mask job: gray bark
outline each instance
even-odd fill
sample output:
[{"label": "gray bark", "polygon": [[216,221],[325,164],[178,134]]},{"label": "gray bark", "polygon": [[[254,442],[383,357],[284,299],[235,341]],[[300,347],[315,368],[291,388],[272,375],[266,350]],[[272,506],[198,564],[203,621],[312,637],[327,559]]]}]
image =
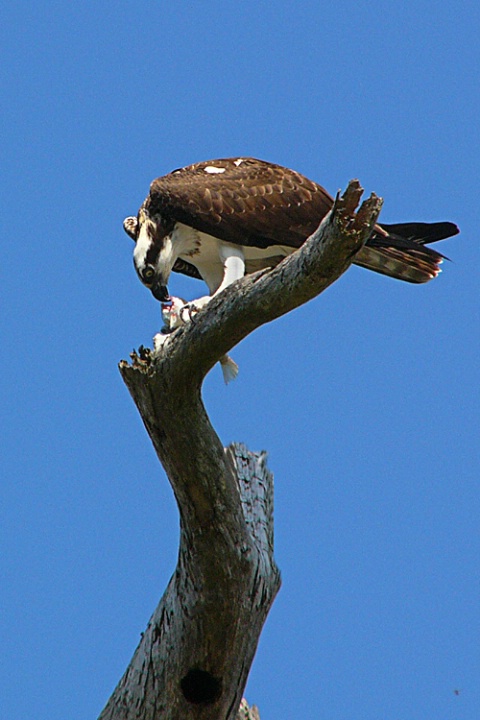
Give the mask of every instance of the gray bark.
[{"label": "gray bark", "polygon": [[175,493],[180,513],[180,544],[177,568],[141,639],[130,664],[98,720],[234,720],[259,720],[256,707],[249,708],[242,696],[264,621],[280,585],[280,576],[273,557],[273,481],[265,463],[265,453],[252,453],[238,443],[224,450],[208,418],[201,397],[201,382],[216,362],[251,331],[317,296],[346,270],[371,233],[381,208],[381,200],[373,195],[355,212],[362,193],[358,181],[352,181],[329,215],[304,245],[275,268],[246,276],[218,295],[188,324],[173,332],[156,356],[144,349],[132,354],[132,363],[120,362],[120,372],[132,396]]}]

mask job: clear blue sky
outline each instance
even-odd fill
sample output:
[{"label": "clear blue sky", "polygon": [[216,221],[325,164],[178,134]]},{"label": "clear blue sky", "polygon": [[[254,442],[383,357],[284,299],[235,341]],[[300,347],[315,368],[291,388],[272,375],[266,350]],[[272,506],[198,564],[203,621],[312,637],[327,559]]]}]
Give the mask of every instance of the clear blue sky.
[{"label": "clear blue sky", "polygon": [[[148,344],[160,325],[159,307],[134,276],[131,240],[122,232],[122,218],[136,212],[153,178],[187,163],[230,155],[251,155],[294,167],[335,192],[354,177],[385,198],[383,221],[453,220],[463,233],[440,247],[452,260],[437,280],[423,287],[403,284],[354,267],[318,299],[252,335],[231,353],[241,367],[237,382],[225,388],[218,366],[205,381],[204,399],[222,442],[245,441],[251,449],[266,449],[276,480],[275,522],[276,554],[284,585],[270,614],[250,676],[246,697],[260,707],[262,720],[477,720],[480,712],[479,372],[478,238],[480,14],[478,2],[255,2],[17,2],[2,10],[2,190],[3,246],[1,263],[3,368],[1,374],[2,439],[0,719],[5,720],[83,720],[97,717],[129,661],[138,640],[174,569],[178,543],[178,516],[168,483],[116,367],[139,344]],[[175,277],[170,291],[192,298],[205,293],[199,282]]]}]

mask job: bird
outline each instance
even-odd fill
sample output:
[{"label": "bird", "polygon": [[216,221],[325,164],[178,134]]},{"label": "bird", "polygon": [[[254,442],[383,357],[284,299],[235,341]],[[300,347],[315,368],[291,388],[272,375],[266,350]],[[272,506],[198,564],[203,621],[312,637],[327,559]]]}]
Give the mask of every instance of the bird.
[{"label": "bird", "polygon": [[[177,169],[152,181],[147,197],[141,206],[136,217],[130,216],[123,221],[124,230],[135,241],[134,266],[141,281],[159,302],[169,301],[168,283],[172,271],[205,280],[210,294],[199,301],[198,309],[209,300],[245,274],[276,266],[281,260],[299,248],[314,231],[333,206],[335,200],[323,187],[299,173],[277,164],[250,157],[230,157],[200,162]],[[438,276],[444,256],[425,245],[457,234],[460,229],[452,222],[409,222],[393,224],[376,224],[370,238],[353,259],[355,264],[394,278],[412,283],[424,283]]]}]

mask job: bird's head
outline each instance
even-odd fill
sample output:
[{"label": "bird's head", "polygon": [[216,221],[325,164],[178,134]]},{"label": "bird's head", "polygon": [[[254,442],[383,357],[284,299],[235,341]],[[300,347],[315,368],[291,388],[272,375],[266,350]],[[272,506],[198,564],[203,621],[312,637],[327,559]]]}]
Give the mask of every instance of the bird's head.
[{"label": "bird's head", "polygon": [[152,213],[142,205],[136,217],[126,217],[123,223],[124,230],[135,242],[133,257],[135,269],[142,283],[151,290],[154,297],[161,302],[167,302],[169,298],[167,283],[177,256],[174,250],[171,235],[171,229],[165,228],[160,215]]}]

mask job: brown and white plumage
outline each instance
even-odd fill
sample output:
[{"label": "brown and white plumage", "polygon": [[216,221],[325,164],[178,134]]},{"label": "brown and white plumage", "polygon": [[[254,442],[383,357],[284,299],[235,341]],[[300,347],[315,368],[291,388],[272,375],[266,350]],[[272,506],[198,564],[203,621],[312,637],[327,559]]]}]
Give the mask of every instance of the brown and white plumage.
[{"label": "brown and white plumage", "polygon": [[[159,299],[165,299],[167,283],[171,270],[205,279],[212,294],[219,291],[243,274],[274,265],[301,245],[313,233],[332,206],[333,199],[324,188],[298,173],[278,165],[251,158],[226,158],[197,163],[172,172],[153,181],[149,193],[136,218],[127,218],[124,224],[126,232],[136,240],[135,264],[141,279]],[[424,245],[458,233],[458,228],[452,222],[410,223],[391,225],[377,225],[367,244],[355,257],[356,264],[386,275],[413,283],[423,283],[437,276],[443,255]]]}]

